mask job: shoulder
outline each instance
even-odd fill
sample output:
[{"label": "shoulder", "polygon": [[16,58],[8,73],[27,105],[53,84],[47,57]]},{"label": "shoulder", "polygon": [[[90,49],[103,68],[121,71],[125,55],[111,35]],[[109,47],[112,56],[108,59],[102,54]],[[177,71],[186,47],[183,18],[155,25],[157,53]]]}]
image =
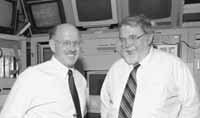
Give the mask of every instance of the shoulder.
[{"label": "shoulder", "polygon": [[119,59],[112,64],[109,70],[111,71],[112,70],[122,70],[126,68],[129,68],[131,66],[127,64],[123,58],[121,58]]},{"label": "shoulder", "polygon": [[34,67],[28,67],[28,68],[24,70],[24,71],[20,73],[15,82],[12,88],[24,88],[26,90],[33,90],[32,87],[33,89],[36,84],[37,86],[39,82],[38,81],[39,75],[39,71],[35,70]]},{"label": "shoulder", "polygon": [[22,79],[25,78],[25,79],[30,81],[31,80],[35,81],[36,80],[40,78],[42,77],[40,76],[44,76],[44,71],[48,71],[46,70],[51,69],[53,68],[50,68],[46,65],[49,65],[48,62],[46,62],[32,66],[28,67],[21,73],[20,74],[18,77],[18,79]]},{"label": "shoulder", "polygon": [[179,57],[175,55],[171,54],[167,52],[162,51],[157,49],[154,49],[153,53],[152,56],[153,54],[153,59],[159,61],[159,60],[163,62],[176,63],[183,63],[183,60]]},{"label": "shoulder", "polygon": [[174,70],[175,68],[179,70],[181,70],[189,67],[187,66],[186,62],[183,61],[183,59],[180,59],[182,58],[175,55],[162,51],[158,50],[154,50],[154,53],[152,55],[152,59],[151,57],[150,61],[151,59],[150,64],[153,63],[151,64],[156,65],[160,67],[167,68],[171,68],[171,70]]},{"label": "shoulder", "polygon": [[130,69],[132,69],[132,66],[127,64],[123,58],[120,59],[113,63],[109,70],[108,71],[106,76],[107,80],[108,78],[117,79],[125,75],[130,72]]},{"label": "shoulder", "polygon": [[36,70],[43,71],[48,70],[53,68],[53,66],[56,66],[52,63],[53,62],[49,60],[49,61],[44,62],[33,66],[31,68],[32,70]]},{"label": "shoulder", "polygon": [[124,67],[128,66],[128,65],[123,58],[121,58],[119,59],[112,64],[111,67],[111,68],[120,67]]}]

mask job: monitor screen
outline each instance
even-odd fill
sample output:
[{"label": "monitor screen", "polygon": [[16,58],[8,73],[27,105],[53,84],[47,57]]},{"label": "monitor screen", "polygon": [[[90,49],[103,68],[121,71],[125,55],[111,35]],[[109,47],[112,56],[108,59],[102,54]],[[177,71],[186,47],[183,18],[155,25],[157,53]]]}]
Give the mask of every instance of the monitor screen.
[{"label": "monitor screen", "polygon": [[173,1],[169,0],[129,0],[129,12],[131,16],[133,16],[139,14],[143,14],[148,17],[152,19],[158,19],[163,18],[170,17],[171,13],[172,4],[171,2]]},{"label": "monitor screen", "polygon": [[15,30],[16,26],[16,11],[17,11],[16,9],[17,3],[16,1],[8,0],[1,0],[0,3],[0,16],[1,14],[0,21],[0,33],[2,33],[13,34]]},{"label": "monitor screen", "polygon": [[59,10],[57,4],[58,3],[53,2],[51,3],[35,4],[34,3],[31,7],[32,14],[35,22],[36,27],[48,27],[62,23],[61,22],[61,20],[59,14]]},{"label": "monitor screen", "polygon": [[117,5],[116,0],[72,0],[72,6],[74,13],[75,23],[77,26],[84,27],[94,27],[109,26],[113,24],[117,24],[118,23],[117,14]]},{"label": "monitor screen", "polygon": [[31,21],[31,28],[33,33],[47,33],[49,29],[58,24],[60,24],[66,22],[65,18],[63,5],[61,0],[55,0],[43,1],[45,2],[39,1],[35,2],[34,0],[30,1],[25,2],[26,7],[30,21]]},{"label": "monitor screen", "polygon": [[141,15],[142,14],[148,17],[154,21],[157,24],[156,27],[172,27],[177,25],[179,16],[178,17],[178,12],[180,12],[180,8],[181,4],[180,0],[122,0],[124,1],[120,1],[120,8],[122,19],[129,16]]},{"label": "monitor screen", "polygon": [[90,75],[89,84],[89,88],[90,86],[89,90],[89,94],[92,95],[100,95],[101,88],[104,81],[104,79],[106,76],[106,74],[93,74],[95,75]]},{"label": "monitor screen", "polygon": [[111,19],[112,17],[111,6],[111,2],[108,0],[83,0],[85,1],[81,0],[77,0],[77,10],[79,15],[78,16],[80,21],[92,21],[96,20],[99,21],[97,20]]},{"label": "monitor screen", "polygon": [[200,3],[200,0],[185,0],[184,3],[185,4],[191,4]]},{"label": "monitor screen", "polygon": [[182,23],[182,26],[185,27],[192,27],[190,26],[195,27],[199,27],[200,25],[200,0],[185,0],[184,3],[183,11],[181,15],[182,15],[181,19]]},{"label": "monitor screen", "polygon": [[88,71],[86,72],[88,85],[89,89],[89,95],[95,95],[99,96],[100,94],[101,88],[103,83],[106,76],[107,71],[105,70],[91,70],[93,71]]}]

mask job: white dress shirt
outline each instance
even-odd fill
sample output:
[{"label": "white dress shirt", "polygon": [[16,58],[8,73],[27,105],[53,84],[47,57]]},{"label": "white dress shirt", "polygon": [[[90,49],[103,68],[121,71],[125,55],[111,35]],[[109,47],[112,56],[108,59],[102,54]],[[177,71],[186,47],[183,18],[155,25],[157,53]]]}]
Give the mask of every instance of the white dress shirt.
[{"label": "white dress shirt", "polygon": [[[147,56],[140,62],[141,66],[138,68],[136,76],[137,80],[137,89],[134,103],[133,107],[132,118],[200,118],[200,104],[199,97],[195,83],[194,79],[191,74],[186,64],[180,59],[174,56],[164,52],[152,48]],[[117,118],[119,110],[121,100],[124,90],[129,74],[133,67],[129,65],[122,59],[121,59],[114,63],[107,74],[106,78],[104,81],[101,91],[101,114],[102,118]]]},{"label": "white dress shirt", "polygon": [[[1,118],[72,118],[76,117],[76,112],[69,88],[68,83],[68,68],[61,64],[56,58],[52,57],[52,59],[48,61],[38,65],[30,67],[20,74],[13,87],[5,103],[1,113]],[[79,97],[82,114],[84,114],[85,110],[86,102],[86,81],[84,77],[76,70],[72,69],[75,82]]]}]

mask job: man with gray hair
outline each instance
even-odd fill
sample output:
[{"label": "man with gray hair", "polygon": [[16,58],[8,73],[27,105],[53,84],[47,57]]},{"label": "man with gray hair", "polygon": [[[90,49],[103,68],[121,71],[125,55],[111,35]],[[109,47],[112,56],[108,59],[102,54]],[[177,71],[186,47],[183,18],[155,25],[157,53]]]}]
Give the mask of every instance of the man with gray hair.
[{"label": "man with gray hair", "polygon": [[119,43],[119,51],[122,57],[112,65],[108,72],[103,84],[101,91],[101,118],[200,118],[200,105],[199,96],[197,90],[197,86],[191,73],[189,69],[185,63],[179,58],[175,56],[165,52],[153,48],[152,44],[154,29],[153,31],[151,20],[144,16],[137,16],[124,19],[121,24],[119,30],[120,34]]}]

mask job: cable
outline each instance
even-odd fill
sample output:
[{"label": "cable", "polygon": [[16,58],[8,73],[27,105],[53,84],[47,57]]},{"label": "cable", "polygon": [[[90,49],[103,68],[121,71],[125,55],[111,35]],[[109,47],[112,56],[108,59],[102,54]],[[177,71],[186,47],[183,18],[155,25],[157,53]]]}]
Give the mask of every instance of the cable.
[{"label": "cable", "polygon": [[180,40],[182,41],[175,43],[170,43],[163,41],[162,42],[163,44],[174,45],[178,44],[179,46],[179,43],[183,43],[188,47],[192,49],[199,49],[200,47],[200,45],[196,46],[193,46],[188,43],[185,41]]}]

